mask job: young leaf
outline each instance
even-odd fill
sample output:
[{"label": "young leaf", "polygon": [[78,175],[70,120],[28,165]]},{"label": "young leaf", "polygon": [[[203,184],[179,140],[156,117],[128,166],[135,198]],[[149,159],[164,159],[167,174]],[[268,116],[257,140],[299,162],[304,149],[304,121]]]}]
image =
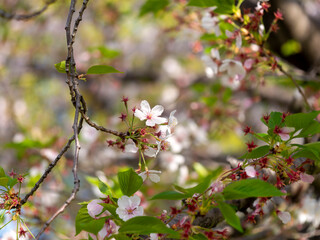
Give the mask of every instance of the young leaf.
[{"label": "young leaf", "polygon": [[313,143],[309,143],[302,146],[303,149],[297,152],[293,157],[296,158],[302,157],[311,158],[309,159],[320,161],[320,142],[315,142]]},{"label": "young leaf", "polygon": [[[268,123],[265,125],[267,125],[269,129],[274,129],[276,125],[277,126],[280,126],[282,122],[282,113],[280,112],[272,112],[271,111],[270,116]],[[262,122],[264,122],[265,123],[263,119]]]},{"label": "young leaf", "polygon": [[111,66],[103,65],[93,65],[95,66],[91,66],[88,70],[86,74],[100,74],[117,73],[122,73]]},{"label": "young leaf", "polygon": [[62,73],[66,73],[66,64],[65,60],[63,61],[59,62],[61,63],[54,64],[55,67],[58,72]]},{"label": "young leaf", "polygon": [[115,238],[113,239],[120,240],[131,240],[133,239],[129,237],[125,234],[115,234],[117,235],[112,235],[112,239]]},{"label": "young leaf", "polygon": [[7,187],[7,186],[9,179],[8,177],[0,177],[0,186]]},{"label": "young leaf", "polygon": [[0,166],[0,177],[6,177],[6,174],[3,168]]},{"label": "young leaf", "polygon": [[174,191],[167,191],[165,192],[164,192],[157,194],[150,199],[153,200],[158,199],[175,200],[180,200],[185,198],[190,197],[190,194],[184,194]]},{"label": "young leaf", "polygon": [[120,183],[120,188],[123,194],[129,196],[133,195],[136,191],[138,191],[141,186],[143,183],[143,181],[141,177],[131,168],[128,170],[123,172],[119,172],[118,175],[119,185]]},{"label": "young leaf", "polygon": [[168,227],[159,219],[154,217],[146,216],[138,216],[133,218],[132,218],[127,221],[123,223],[119,230],[118,229],[119,233],[142,234],[159,233],[166,234],[170,234],[172,238],[173,237],[180,237],[180,234]]},{"label": "young leaf", "polygon": [[278,189],[274,186],[266,182],[259,179],[245,179],[239,181],[233,182],[225,187],[223,191],[224,198],[227,200],[241,199],[245,198],[254,197],[266,197],[281,196],[286,195],[283,193]]},{"label": "young leaf", "polygon": [[219,201],[218,203],[218,207],[220,210],[224,218],[229,225],[233,227],[237,230],[241,232],[243,232],[243,230],[240,221],[239,217],[236,215],[236,211],[228,204],[222,201]]},{"label": "young leaf", "polygon": [[234,4],[234,0],[190,0],[188,4],[188,6],[205,7],[212,7],[216,6],[217,7],[214,11],[215,13],[224,14],[228,14],[232,13],[235,6]]},{"label": "young leaf", "polygon": [[149,13],[153,13],[155,14],[159,11],[163,9],[169,4],[169,0],[147,0],[142,6],[140,10],[140,14],[139,15],[140,17],[144,15]]},{"label": "young leaf", "polygon": [[76,235],[77,235],[83,230],[92,233],[96,235],[102,228],[105,222],[105,220],[104,218],[98,219],[93,219],[88,213],[87,206],[85,205],[80,208],[77,214],[75,222],[76,228]]},{"label": "young leaf", "polygon": [[102,211],[103,212],[107,210],[112,214],[110,215],[112,215],[118,219],[119,219],[119,217],[117,213],[116,212],[117,207],[115,205],[104,203],[102,203],[98,204],[104,207]]},{"label": "young leaf", "polygon": [[10,189],[11,188],[18,183],[18,180],[15,178],[13,178],[9,177],[8,180],[9,178],[7,185]]},{"label": "young leaf", "polygon": [[295,128],[295,130],[298,130],[309,126],[309,124],[313,121],[314,117],[315,119],[320,112],[320,111],[312,111],[314,112],[306,113],[299,113],[290,115],[285,118],[285,122],[286,126]]},{"label": "young leaf", "polygon": [[270,151],[270,147],[267,145],[263,145],[265,146],[261,146],[254,149],[250,152],[247,153],[240,157],[241,158],[249,159],[253,159],[261,157],[265,155]]},{"label": "young leaf", "polygon": [[304,127],[298,135],[294,136],[294,138],[308,137],[314,135],[318,133],[320,133],[320,123],[315,120],[313,120],[307,125],[309,126]]}]

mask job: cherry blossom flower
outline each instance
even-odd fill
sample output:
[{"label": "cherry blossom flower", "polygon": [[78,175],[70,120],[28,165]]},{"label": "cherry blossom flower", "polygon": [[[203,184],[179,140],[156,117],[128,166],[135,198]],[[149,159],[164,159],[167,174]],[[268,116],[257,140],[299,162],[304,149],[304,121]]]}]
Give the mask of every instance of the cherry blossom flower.
[{"label": "cherry blossom flower", "polygon": [[215,16],[211,13],[216,7],[212,7],[214,8],[210,8],[210,11],[205,12],[201,20],[201,26],[209,33],[215,33],[216,36],[220,36],[221,35],[221,31],[219,25],[218,26],[219,20],[219,18]]},{"label": "cherry blossom flower", "polygon": [[289,212],[285,212],[277,211],[278,218],[282,221],[283,224],[286,224],[291,221],[291,216]]},{"label": "cherry blossom flower", "polygon": [[257,173],[254,167],[252,166],[247,166],[245,169],[245,171],[247,175],[247,176],[252,177],[256,177],[257,175]]},{"label": "cherry blossom flower", "polygon": [[[92,218],[96,219],[98,218],[97,215],[98,215],[102,212],[103,208],[103,206],[99,204],[102,203],[104,203],[104,201],[100,199],[95,199],[91,201],[90,201],[87,206],[88,213]],[[107,211],[106,210],[104,215],[106,215],[111,214]],[[101,216],[103,215],[99,216],[99,217],[103,217]]]},{"label": "cherry blossom flower", "polygon": [[144,150],[144,154],[149,157],[156,157],[160,150],[161,144],[161,142],[159,141],[155,142],[157,143],[157,149],[153,148],[149,146],[146,146],[148,147]]},{"label": "cherry blossom flower", "polygon": [[278,126],[276,126],[274,130],[274,133],[280,136],[280,138],[284,141],[286,141],[290,139],[290,133],[294,131],[295,129],[291,127],[285,127],[281,128]]},{"label": "cherry blossom flower", "polygon": [[[109,219],[108,219],[101,230],[97,233],[98,238],[94,235],[90,233],[91,238],[95,240],[102,240],[109,237],[114,234],[117,234],[118,232],[119,226],[117,226],[113,220]],[[113,237],[112,239],[114,239]]]},{"label": "cherry blossom flower", "polygon": [[140,206],[139,206],[141,201],[139,197],[136,195],[130,197],[126,196],[123,196],[117,200],[119,201],[117,202],[119,207],[116,209],[116,213],[120,216],[119,217],[125,221],[132,218],[136,216],[142,216],[144,211],[142,207]]},{"label": "cherry blossom flower", "polygon": [[167,119],[160,116],[164,110],[163,106],[159,105],[157,105],[151,109],[149,103],[145,100],[143,100],[140,105],[142,110],[136,109],[134,115],[140,119],[141,121],[146,120],[146,125],[149,126],[153,127],[154,126],[157,124],[162,124],[167,122]]},{"label": "cherry blossom flower", "polygon": [[225,71],[227,72],[228,76],[233,78],[237,76],[237,74],[240,80],[246,75],[246,71],[243,67],[241,62],[239,61],[234,60],[230,59],[226,59],[224,60],[223,60],[221,65],[219,69],[220,72],[224,72]]},{"label": "cherry blossom flower", "polygon": [[159,235],[156,233],[151,233],[150,236],[150,240],[158,240],[159,239]]},{"label": "cherry blossom flower", "polygon": [[161,165],[165,168],[172,172],[174,172],[178,170],[179,166],[185,163],[185,159],[183,155],[177,154],[173,154],[170,152],[163,152],[160,157],[161,157]]},{"label": "cherry blossom flower", "polygon": [[213,184],[211,184],[210,188],[211,186],[211,194],[216,193],[222,192],[225,186],[224,186],[223,182],[219,181],[214,182]]},{"label": "cherry blossom flower", "polygon": [[301,180],[304,182],[308,183],[312,183],[314,181],[314,177],[311,175],[305,173],[301,173],[300,176]]},{"label": "cherry blossom flower", "polygon": [[297,217],[298,223],[303,224],[307,222],[308,222],[312,223],[313,227],[317,228],[320,224],[320,201],[318,201],[314,198],[313,198],[308,195],[303,199],[302,207],[297,210]]},{"label": "cherry blossom flower", "polygon": [[160,178],[158,174],[161,174],[161,171],[153,170],[149,170],[145,171],[139,174],[140,178],[141,176],[144,182],[148,177],[152,182],[156,183],[160,181]]},{"label": "cherry blossom flower", "polygon": [[139,149],[136,145],[132,139],[129,139],[126,143],[124,150],[125,153],[136,153]]}]

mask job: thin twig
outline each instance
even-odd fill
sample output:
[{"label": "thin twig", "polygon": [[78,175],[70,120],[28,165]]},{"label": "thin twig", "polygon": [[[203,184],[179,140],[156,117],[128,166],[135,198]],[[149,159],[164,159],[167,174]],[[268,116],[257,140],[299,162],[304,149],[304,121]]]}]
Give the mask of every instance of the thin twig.
[{"label": "thin twig", "polygon": [[51,1],[47,1],[44,7],[41,9],[32,13],[28,14],[21,14],[9,13],[5,11],[2,9],[0,9],[0,17],[4,18],[8,20],[12,20],[25,21],[29,20],[32,18],[37,16],[41,14],[45,11],[46,11],[49,6],[50,5],[55,2],[57,1],[55,0],[49,0]]},{"label": "thin twig", "polygon": [[295,87],[296,87],[303,98],[306,105],[308,111],[311,110],[312,110],[312,108],[309,103],[304,93],[296,81],[291,74],[284,70],[282,66],[279,63],[277,66],[280,71],[285,75],[294,83]]},{"label": "thin twig", "polygon": [[20,205],[22,205],[26,203],[28,201],[29,197],[33,195],[35,191],[39,188],[41,184],[45,179],[47,176],[56,165],[60,159],[61,159],[65,152],[69,149],[71,144],[74,140],[75,139],[74,134],[68,141],[67,143],[58,155],[53,162],[51,162],[47,168],[44,173],[32,189],[29,193],[25,195],[25,197],[21,200]]}]

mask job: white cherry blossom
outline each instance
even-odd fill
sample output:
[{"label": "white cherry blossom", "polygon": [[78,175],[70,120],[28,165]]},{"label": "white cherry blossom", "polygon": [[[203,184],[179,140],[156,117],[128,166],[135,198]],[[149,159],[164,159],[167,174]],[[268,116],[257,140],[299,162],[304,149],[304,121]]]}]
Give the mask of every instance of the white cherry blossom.
[{"label": "white cherry blossom", "polygon": [[167,122],[167,119],[160,116],[164,110],[163,106],[159,105],[157,105],[151,109],[149,103],[145,100],[143,100],[140,105],[141,109],[136,109],[134,115],[140,119],[142,121],[147,120],[146,123],[147,126],[151,126],[152,127],[156,125],[157,124],[162,124]]},{"label": "white cherry blossom", "polygon": [[[108,219],[101,230],[97,233],[98,238],[93,234],[89,234],[92,239],[97,240],[102,240],[109,237],[114,234],[117,234],[118,232],[119,226],[117,226],[113,220],[109,219]],[[113,237],[112,239],[114,239]]]},{"label": "white cherry blossom", "polygon": [[226,59],[224,60],[223,60],[221,65],[219,69],[220,72],[227,72],[228,76],[233,78],[237,76],[241,79],[246,75],[246,71],[243,66],[241,62],[239,61],[234,60],[230,59]]},{"label": "white cherry blossom", "polygon": [[136,195],[130,197],[126,196],[123,196],[117,200],[119,201],[117,202],[119,207],[116,209],[116,213],[120,216],[119,217],[125,221],[127,221],[127,220],[137,216],[142,216],[144,212],[143,208],[140,206],[139,206],[141,201],[139,197]]},{"label": "white cherry blossom", "polygon": [[132,139],[129,139],[126,143],[124,151],[126,153],[136,153],[139,149],[136,145]]},{"label": "white cherry blossom", "polygon": [[144,182],[148,177],[151,180],[152,182],[157,183],[160,181],[160,177],[159,174],[161,174],[161,171],[153,170],[148,170],[146,171],[145,171],[139,174],[140,178],[141,176]]},{"label": "white cherry blossom", "polygon": [[221,35],[221,31],[219,25],[218,26],[219,20],[219,18],[211,14],[211,10],[212,11],[217,7],[214,7],[210,9],[210,11],[205,12],[201,20],[201,26],[209,33],[215,33],[216,36],[220,36]]},{"label": "white cherry blossom", "polygon": [[291,221],[291,214],[288,212],[283,212],[279,211],[277,214],[279,218],[282,222],[284,224],[286,224]]}]

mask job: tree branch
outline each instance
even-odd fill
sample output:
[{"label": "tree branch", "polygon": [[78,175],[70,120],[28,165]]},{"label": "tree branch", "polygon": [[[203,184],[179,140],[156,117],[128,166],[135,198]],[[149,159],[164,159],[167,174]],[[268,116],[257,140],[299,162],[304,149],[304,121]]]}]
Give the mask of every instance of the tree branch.
[{"label": "tree branch", "polygon": [[2,9],[0,9],[0,17],[4,18],[8,20],[12,20],[25,21],[29,20],[32,18],[37,16],[41,14],[45,11],[46,11],[49,6],[50,5],[55,2],[57,1],[55,0],[49,0],[48,2],[47,0],[45,6],[41,9],[37,11],[33,12],[29,14],[21,14],[9,13],[5,11]]}]

